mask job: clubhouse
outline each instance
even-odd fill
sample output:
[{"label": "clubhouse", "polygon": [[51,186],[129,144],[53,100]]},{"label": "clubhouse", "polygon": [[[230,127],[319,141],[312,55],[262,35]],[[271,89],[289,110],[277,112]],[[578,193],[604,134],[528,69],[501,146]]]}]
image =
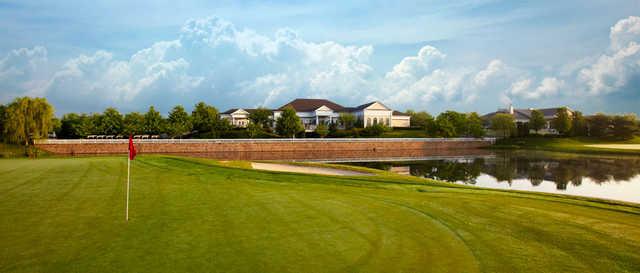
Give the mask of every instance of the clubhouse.
[{"label": "clubhouse", "polygon": [[[410,126],[410,115],[392,109],[377,101],[371,102],[354,107],[345,107],[329,100],[323,99],[302,99],[298,98],[276,109],[270,109],[272,120],[277,120],[280,116],[285,108],[289,107],[296,111],[297,116],[300,118],[306,132],[314,131],[319,124],[335,124],[339,127],[344,127],[339,121],[340,114],[351,114],[355,116],[357,121],[356,123],[361,127],[366,127],[378,124],[384,125],[390,127],[405,128]],[[228,119],[233,126],[244,128],[250,123],[249,115],[257,109],[252,109],[234,108],[221,113],[221,118]]]}]

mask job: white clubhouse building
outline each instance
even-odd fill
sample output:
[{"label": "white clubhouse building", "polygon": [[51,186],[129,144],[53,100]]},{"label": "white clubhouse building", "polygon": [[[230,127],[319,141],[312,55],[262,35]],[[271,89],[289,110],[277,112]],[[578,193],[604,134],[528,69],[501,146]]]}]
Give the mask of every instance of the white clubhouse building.
[{"label": "white clubhouse building", "polygon": [[[395,111],[381,103],[376,101],[368,103],[355,107],[345,107],[331,101],[324,99],[296,99],[272,111],[272,118],[274,121],[278,119],[285,108],[289,107],[295,110],[302,122],[306,131],[314,131],[319,124],[337,124],[340,128],[339,120],[340,114],[347,113],[353,114],[357,120],[357,124],[366,127],[376,124],[380,124],[391,127],[410,127],[410,115]],[[256,109],[243,109],[239,108],[228,110],[222,113],[221,117],[229,120],[231,124],[237,127],[245,127],[250,123],[249,116]]]}]

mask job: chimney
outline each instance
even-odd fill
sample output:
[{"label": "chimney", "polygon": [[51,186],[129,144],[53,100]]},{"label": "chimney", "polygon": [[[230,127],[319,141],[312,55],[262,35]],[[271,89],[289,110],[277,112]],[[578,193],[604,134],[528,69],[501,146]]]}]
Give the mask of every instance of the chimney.
[{"label": "chimney", "polygon": [[510,104],[509,107],[509,113],[513,115],[514,113],[514,108],[512,104]]}]

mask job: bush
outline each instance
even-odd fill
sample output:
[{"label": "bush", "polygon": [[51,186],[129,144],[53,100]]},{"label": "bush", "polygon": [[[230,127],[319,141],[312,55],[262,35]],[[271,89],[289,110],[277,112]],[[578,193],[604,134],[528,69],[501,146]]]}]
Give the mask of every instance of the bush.
[{"label": "bush", "polygon": [[380,136],[385,132],[389,130],[389,128],[383,125],[379,124],[374,124],[374,125],[367,127],[362,130],[362,136],[372,137],[376,137]]}]

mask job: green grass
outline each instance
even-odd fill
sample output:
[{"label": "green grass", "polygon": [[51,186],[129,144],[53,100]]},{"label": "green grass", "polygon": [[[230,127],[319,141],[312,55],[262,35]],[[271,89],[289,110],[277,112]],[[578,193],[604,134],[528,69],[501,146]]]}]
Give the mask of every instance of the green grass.
[{"label": "green grass", "polygon": [[243,169],[247,165],[235,162],[226,167],[210,160],[154,156],[142,156],[133,161],[131,219],[127,224],[124,220],[124,188],[126,176],[126,159],[121,157],[53,158],[35,160],[23,159],[0,159],[0,272],[7,272],[384,272],[640,272],[640,206],[618,202],[540,194],[478,189],[392,175],[368,177],[337,177],[278,173]]},{"label": "green grass", "polygon": [[504,149],[530,149],[551,151],[566,152],[588,153],[597,154],[623,154],[640,155],[640,151],[636,150],[630,150],[603,148],[589,147],[584,145],[599,144],[640,144],[640,137],[636,136],[635,138],[628,140],[620,141],[587,137],[571,137],[567,138],[557,137],[538,137],[514,138],[499,140],[499,142],[491,148]]}]

